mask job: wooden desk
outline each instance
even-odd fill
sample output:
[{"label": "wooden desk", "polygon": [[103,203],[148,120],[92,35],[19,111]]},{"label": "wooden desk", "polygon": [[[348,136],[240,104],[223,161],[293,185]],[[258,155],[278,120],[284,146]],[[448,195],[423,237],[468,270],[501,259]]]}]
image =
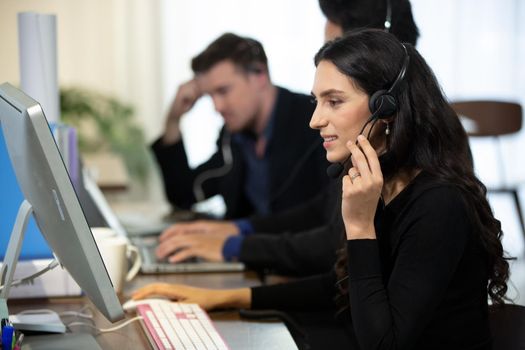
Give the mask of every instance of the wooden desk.
[{"label": "wooden desk", "polygon": [[[232,350],[257,349],[298,349],[285,325],[280,322],[258,322],[241,320],[237,311],[219,311],[209,313],[216,327]],[[124,295],[120,296],[122,302],[126,301],[131,291],[139,287],[152,282],[182,283],[200,287],[217,288],[234,288],[255,286],[261,284],[253,272],[233,272],[220,274],[216,273],[172,274],[154,275],[140,275],[126,287]],[[96,335],[96,331],[86,326],[76,326],[71,328],[74,333],[82,332],[92,334],[103,349],[149,349],[150,345],[139,322],[136,322],[114,332]],[[9,309],[12,314],[23,310],[44,308],[51,309],[57,312],[70,311],[78,311],[86,305],[90,306],[94,313],[94,324],[99,328],[108,328],[114,326],[104,318],[87,298],[82,297],[78,298],[63,298],[27,300],[9,300]],[[77,321],[86,322],[86,320],[68,316],[63,318],[64,324]],[[134,315],[126,315],[126,319],[131,319]]]}]

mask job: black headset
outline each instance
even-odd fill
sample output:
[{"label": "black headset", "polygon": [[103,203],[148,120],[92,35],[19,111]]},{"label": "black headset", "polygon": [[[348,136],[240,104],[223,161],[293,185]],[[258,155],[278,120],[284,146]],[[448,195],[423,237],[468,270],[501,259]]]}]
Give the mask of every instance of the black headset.
[{"label": "black headset", "polygon": [[393,83],[388,90],[383,89],[379,90],[372,94],[369,100],[369,108],[372,114],[370,120],[375,119],[381,119],[389,117],[395,113],[398,109],[398,102],[394,95],[396,89],[402,81],[407,71],[410,59],[406,46],[401,43],[405,53],[405,56],[401,70]]},{"label": "black headset", "polygon": [[[379,90],[372,94],[369,100],[369,108],[372,114],[370,121],[376,119],[384,119],[394,114],[398,109],[398,104],[396,99],[393,94],[398,85],[400,84],[403,79],[409,64],[409,56],[405,45],[401,43],[405,52],[405,57],[402,68],[389,90]],[[386,0],[386,15],[384,25],[384,31],[389,32],[391,27],[392,17],[392,7],[391,0]]]}]

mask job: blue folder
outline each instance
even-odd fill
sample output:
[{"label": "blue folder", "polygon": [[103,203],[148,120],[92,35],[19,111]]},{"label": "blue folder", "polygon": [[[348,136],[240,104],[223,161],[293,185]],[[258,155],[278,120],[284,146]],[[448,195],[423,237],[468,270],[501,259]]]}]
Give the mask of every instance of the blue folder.
[{"label": "blue folder", "polygon": [[[4,259],[7,247],[13,226],[15,222],[19,207],[24,198],[22,193],[19,187],[11,164],[2,131],[0,133],[0,261]],[[39,230],[35,222],[33,217],[30,218],[23,243],[20,260],[40,259],[53,258],[52,252]]]}]

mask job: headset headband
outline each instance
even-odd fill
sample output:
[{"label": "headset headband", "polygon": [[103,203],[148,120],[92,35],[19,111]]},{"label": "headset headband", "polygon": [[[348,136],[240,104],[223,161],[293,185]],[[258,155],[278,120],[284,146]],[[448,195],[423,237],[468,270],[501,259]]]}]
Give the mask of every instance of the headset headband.
[{"label": "headset headband", "polygon": [[404,60],[403,65],[396,79],[388,91],[388,93],[390,93],[394,91],[397,86],[403,79],[407,71],[410,59],[406,46],[402,43],[401,44],[405,52],[405,56]]},{"label": "headset headband", "polygon": [[386,0],[386,6],[387,4],[386,12],[386,16],[384,24],[384,30],[387,32],[389,32],[391,27],[392,13],[391,0]]}]

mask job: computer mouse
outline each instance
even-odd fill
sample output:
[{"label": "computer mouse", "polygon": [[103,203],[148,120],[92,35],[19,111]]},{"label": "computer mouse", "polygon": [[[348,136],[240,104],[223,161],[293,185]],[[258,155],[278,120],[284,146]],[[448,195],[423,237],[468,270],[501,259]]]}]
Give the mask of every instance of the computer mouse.
[{"label": "computer mouse", "polygon": [[170,302],[170,300],[165,298],[150,298],[146,299],[136,300],[131,299],[127,301],[122,304],[124,311],[129,312],[134,312],[136,309],[138,305],[146,304],[151,303],[166,302]]}]

